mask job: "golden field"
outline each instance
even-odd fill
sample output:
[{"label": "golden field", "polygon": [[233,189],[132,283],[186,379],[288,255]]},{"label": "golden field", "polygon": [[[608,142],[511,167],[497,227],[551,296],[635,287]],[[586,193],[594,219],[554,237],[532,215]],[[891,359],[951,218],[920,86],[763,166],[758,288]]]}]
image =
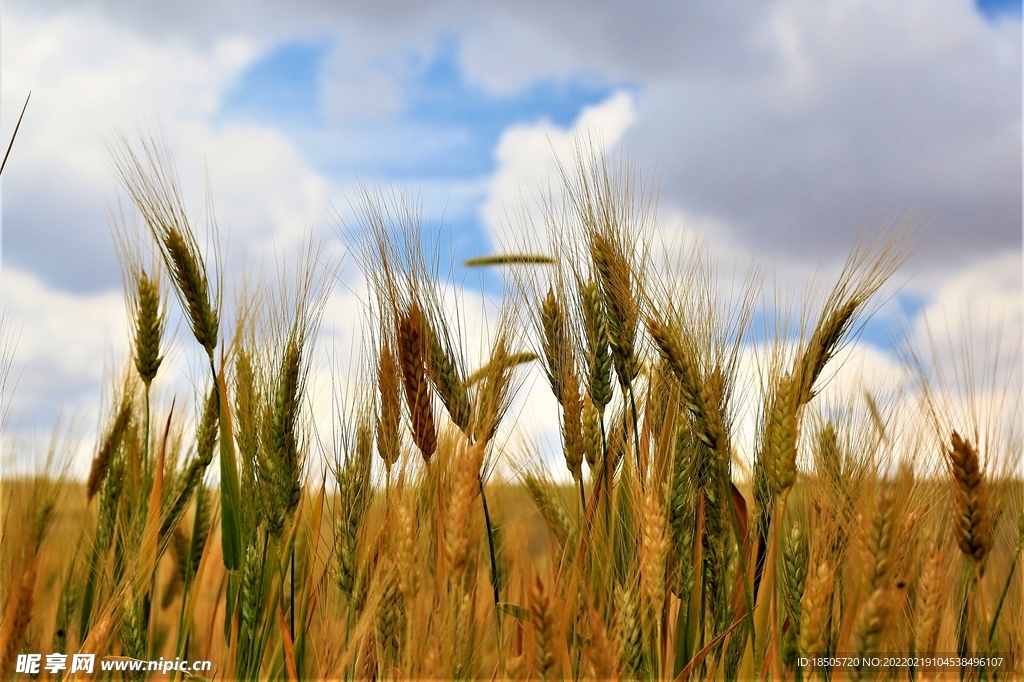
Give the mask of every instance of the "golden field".
[{"label": "golden field", "polygon": [[[819,393],[833,372],[837,354],[856,337],[887,280],[904,264],[913,240],[903,227],[863,239],[823,296],[808,295],[797,313],[771,308],[755,278],[726,296],[708,256],[697,248],[661,268],[649,247],[657,216],[631,165],[595,154],[581,141],[574,162],[560,168],[560,193],[541,202],[551,252],[518,251],[480,259],[472,265],[502,268],[509,284],[481,362],[470,366],[470,350],[478,345],[450,305],[413,207],[369,189],[359,205],[359,260],[370,290],[354,393],[337,402],[335,436],[328,443],[315,427],[308,400],[312,347],[330,280],[310,247],[297,268],[279,282],[257,282],[228,307],[215,255],[201,250],[166,155],[151,142],[115,153],[120,178],[147,228],[144,238],[121,232],[118,242],[132,327],[132,355],[113,387],[86,483],[51,475],[3,479],[1,677],[15,676],[19,653],[82,652],[134,660],[211,660],[210,679],[737,679],[1008,678],[1024,652],[1024,571],[1017,567],[1024,542],[1024,488],[1019,478],[1020,414],[1013,392],[959,391],[980,375],[985,389],[1007,385],[1002,368],[934,368],[922,348],[903,354],[914,389],[900,401],[876,401],[870,393],[825,405]],[[538,366],[558,405],[562,462],[538,460],[524,438],[501,436],[528,368]],[[179,306],[205,367],[194,408],[151,404],[151,387],[159,382],[170,306]],[[738,452],[739,403],[757,405],[753,451]],[[755,380],[741,376],[740,355],[757,346]],[[146,673],[95,673],[141,680]]]}]

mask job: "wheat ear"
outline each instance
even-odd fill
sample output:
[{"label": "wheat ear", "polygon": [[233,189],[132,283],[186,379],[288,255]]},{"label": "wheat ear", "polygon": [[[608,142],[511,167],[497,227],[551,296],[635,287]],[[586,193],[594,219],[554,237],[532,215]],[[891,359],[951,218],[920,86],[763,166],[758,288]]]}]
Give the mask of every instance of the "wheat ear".
[{"label": "wheat ear", "polygon": [[159,281],[151,278],[142,270],[137,277],[137,307],[135,311],[135,365],[140,377],[148,388],[156,375],[163,358],[160,354],[160,345],[164,327],[164,315],[160,308],[161,299]]},{"label": "wheat ear", "polygon": [[769,462],[768,473],[775,493],[781,495],[791,488],[796,478],[796,461],[799,430],[798,418],[799,408],[797,387],[788,373],[778,381],[770,414],[769,435]]},{"label": "wheat ear", "polygon": [[428,384],[425,372],[425,354],[422,336],[422,314],[417,304],[413,303],[408,312],[399,315],[397,332],[399,355],[406,397],[411,417],[413,438],[425,461],[429,463],[436,450],[437,444],[435,425]]},{"label": "wheat ear", "polygon": [[582,408],[582,442],[583,454],[592,475],[596,475],[598,470],[601,465],[603,457],[602,433],[603,427],[601,414],[589,394],[584,396]]},{"label": "wheat ear", "polygon": [[380,405],[377,421],[377,451],[384,464],[389,475],[400,454],[401,443],[399,430],[401,409],[400,384],[402,380],[401,371],[390,342],[385,341],[381,345],[377,376]]},{"label": "wheat ear", "polygon": [[36,555],[33,551],[29,556],[22,571],[22,578],[15,591],[10,595],[0,635],[0,678],[10,679],[13,671],[17,655],[21,651],[27,631],[32,620],[35,603],[34,596],[37,574],[37,564]]},{"label": "wheat ear", "polygon": [[622,584],[617,584],[614,589],[615,619],[618,638],[618,647],[620,654],[620,671],[628,680],[637,678],[641,670],[643,660],[643,640],[642,627],[636,595],[636,589]]},{"label": "wheat ear", "polygon": [[485,444],[482,440],[461,449],[461,455],[455,458],[452,485],[452,499],[445,530],[445,548],[448,561],[457,579],[461,578],[468,559],[471,530],[469,525],[470,509],[479,491],[480,469],[483,462]]},{"label": "wheat ear", "polygon": [[590,373],[588,389],[589,395],[601,414],[612,398],[611,372],[612,366],[607,319],[602,301],[599,287],[596,281],[591,280],[580,286],[581,305],[583,312],[585,332],[587,340],[587,357]]},{"label": "wheat ear", "polygon": [[871,560],[869,579],[869,584],[872,591],[883,586],[890,572],[892,560],[892,544],[894,536],[895,518],[894,510],[895,494],[895,487],[882,483],[883,487],[878,496],[877,507],[869,532],[868,543],[868,550]]},{"label": "wheat ear", "polygon": [[529,622],[534,641],[534,671],[539,674],[542,679],[555,679],[557,675],[557,659],[555,651],[556,626],[554,608],[551,599],[551,594],[541,577],[536,575],[529,594],[529,602],[532,616]]},{"label": "wheat ear", "polygon": [[110,465],[112,456],[116,452],[127,429],[131,416],[131,403],[125,398],[121,406],[92,463],[87,483],[87,495],[90,500],[96,495],[106,478]]},{"label": "wheat ear", "polygon": [[[865,659],[878,652],[887,623],[891,604],[891,595],[885,587],[881,587],[873,591],[871,595],[861,608],[854,628],[853,645],[858,659]],[[854,680],[869,679],[875,671],[869,664],[856,666],[852,672],[850,679]]]},{"label": "wheat ear", "polygon": [[925,655],[933,653],[944,607],[947,602],[948,594],[945,588],[945,553],[937,548],[929,554],[916,584],[916,601],[914,612],[913,634],[914,638],[914,652],[918,655]]},{"label": "wheat ear", "polygon": [[980,570],[991,544],[991,520],[988,508],[988,491],[984,473],[980,465],[977,451],[969,440],[964,439],[954,430],[951,436],[951,446],[947,451],[948,468],[953,481],[953,497],[956,514],[954,528],[957,541],[961,550]]},{"label": "wheat ear", "polygon": [[643,521],[641,543],[641,579],[648,610],[644,611],[652,626],[658,626],[665,595],[665,572],[668,544],[665,515],[657,485],[649,485],[645,496],[643,510]]},{"label": "wheat ear", "polygon": [[822,561],[814,572],[808,575],[800,606],[801,614],[799,641],[799,650],[805,656],[814,656],[824,651],[826,641],[833,582],[835,575],[827,561]]}]

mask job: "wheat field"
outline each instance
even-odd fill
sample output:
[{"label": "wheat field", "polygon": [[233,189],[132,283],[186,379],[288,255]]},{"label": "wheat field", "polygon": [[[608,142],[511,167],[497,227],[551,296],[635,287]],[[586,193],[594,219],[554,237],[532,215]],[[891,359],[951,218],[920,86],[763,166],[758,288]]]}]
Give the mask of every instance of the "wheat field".
[{"label": "wheat field", "polygon": [[[692,250],[666,270],[651,247],[657,210],[628,162],[599,155],[583,142],[552,182],[560,188],[541,203],[549,252],[512,248],[469,265],[500,268],[508,285],[481,364],[469,365],[476,340],[449,306],[413,208],[368,189],[357,210],[358,260],[369,286],[354,395],[337,404],[337,433],[328,443],[313,422],[308,397],[313,347],[330,281],[311,246],[284,281],[256,283],[224,324],[224,279],[215,253],[203,252],[165,152],[154,142],[122,142],[113,153],[119,178],[147,229],[143,241],[118,233],[133,349],[101,410],[106,416],[86,482],[54,474],[2,478],[0,679],[16,678],[25,653],[92,653],[115,660],[207,660],[210,672],[41,672],[51,679],[575,679],[847,679],[1012,678],[1024,644],[1024,571],[1017,567],[1024,539],[1018,405],[995,411],[972,390],[953,397],[921,348],[902,356],[915,387],[912,406],[853,394],[844,405],[824,404],[820,394],[840,354],[877,308],[879,293],[914,248],[912,232],[900,226],[861,239],[838,276],[796,313],[765,309],[763,289],[753,278],[723,293],[708,255]],[[532,457],[528,440],[505,435],[528,369],[539,368],[558,406],[560,461]],[[196,394],[166,405],[150,401],[166,350],[168,310],[178,305],[205,366]],[[752,450],[739,452],[739,403],[757,405]],[[741,372],[741,355],[757,346],[754,380]],[[957,377],[987,369],[959,366]]]}]

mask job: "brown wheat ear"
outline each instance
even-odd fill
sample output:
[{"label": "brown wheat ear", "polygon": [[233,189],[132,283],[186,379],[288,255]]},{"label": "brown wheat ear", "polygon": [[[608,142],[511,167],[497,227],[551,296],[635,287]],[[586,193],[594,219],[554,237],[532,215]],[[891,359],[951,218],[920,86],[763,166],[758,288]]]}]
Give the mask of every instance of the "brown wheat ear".
[{"label": "brown wheat ear", "polygon": [[413,303],[408,312],[400,314],[397,321],[397,335],[400,361],[403,381],[411,418],[413,438],[428,464],[437,447],[436,434],[429,389],[426,377],[424,348],[422,334],[422,315],[417,304]]},{"label": "brown wheat ear", "polygon": [[377,446],[378,452],[389,474],[400,456],[401,438],[399,430],[401,409],[400,402],[400,384],[402,380],[402,373],[390,342],[385,341],[381,345],[377,377],[380,396],[380,409],[377,420]]},{"label": "brown wheat ear", "polygon": [[954,526],[957,541],[961,551],[979,567],[983,564],[986,555],[991,545],[991,520],[988,507],[988,493],[986,480],[980,465],[978,453],[972,444],[953,431],[951,437],[951,446],[947,451],[948,466],[953,485],[953,497],[956,516]]}]

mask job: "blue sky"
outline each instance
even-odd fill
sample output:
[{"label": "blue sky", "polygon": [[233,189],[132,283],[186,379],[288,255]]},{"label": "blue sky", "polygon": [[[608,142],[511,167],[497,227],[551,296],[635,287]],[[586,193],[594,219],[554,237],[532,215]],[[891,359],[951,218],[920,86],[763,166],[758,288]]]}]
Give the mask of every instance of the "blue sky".
[{"label": "blue sky", "polygon": [[[404,186],[422,182],[471,183],[486,179],[496,168],[495,148],[502,133],[512,124],[546,122],[560,128],[570,128],[584,106],[599,104],[613,92],[629,86],[624,83],[609,83],[596,74],[576,74],[564,79],[544,78],[512,94],[495,94],[467,81],[460,65],[459,41],[456,36],[442,35],[428,54],[409,53],[401,60],[403,68],[396,79],[400,86],[401,107],[385,120],[361,121],[345,129],[346,137],[363,134],[374,137],[407,135],[410,129],[429,143],[418,149],[399,148],[394,155],[346,153],[350,146],[334,134],[340,123],[327,112],[323,94],[324,64],[332,47],[331,40],[295,41],[275,46],[245,69],[227,91],[216,118],[223,122],[251,121],[281,129],[290,134],[319,171],[338,180],[351,176]],[[479,209],[485,198],[482,194],[467,204],[454,207],[446,203],[425,207],[433,229],[439,232],[438,244],[426,243],[444,253],[453,253],[457,263],[491,250],[486,231],[480,222]],[[500,278],[492,271],[470,274],[456,267],[457,277],[483,277],[489,291],[500,294]]]},{"label": "blue sky", "polygon": [[976,6],[983,15],[991,20],[997,20],[1006,15],[1016,16],[1020,17],[1022,9],[1022,4],[1020,0],[976,0]]},{"label": "blue sky", "polygon": [[414,129],[437,141],[430,155],[408,154],[393,157],[347,158],[322,142],[338,124],[325,110],[322,82],[324,62],[332,45],[330,41],[290,42],[274,47],[242,72],[227,92],[218,115],[226,120],[251,120],[289,130],[322,171],[334,174],[373,173],[400,180],[408,178],[471,178],[493,173],[496,161],[492,153],[500,135],[510,124],[545,120],[565,129],[570,126],[584,106],[598,103],[625,83],[611,83],[596,74],[579,74],[566,79],[544,78],[530,84],[527,88],[506,96],[489,93],[482,86],[468,83],[460,66],[459,43],[455,36],[442,36],[429,54],[408,54],[403,61],[405,68],[399,75],[401,108],[387,120],[361,122],[367,131]]}]

